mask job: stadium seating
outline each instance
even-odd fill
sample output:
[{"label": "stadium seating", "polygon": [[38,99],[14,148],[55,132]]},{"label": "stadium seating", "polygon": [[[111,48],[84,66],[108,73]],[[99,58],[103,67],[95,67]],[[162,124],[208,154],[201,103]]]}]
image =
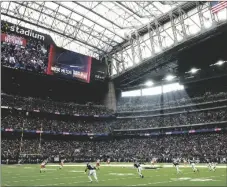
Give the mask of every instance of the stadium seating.
[{"label": "stadium seating", "polygon": [[131,161],[135,158],[145,161],[149,161],[153,158],[158,158],[158,162],[171,162],[174,157],[188,158],[193,157],[200,160],[200,162],[204,162],[206,158],[215,158],[219,163],[227,154],[227,133],[214,133],[210,134],[202,134],[174,136],[173,135],[154,137],[156,138],[137,138],[103,141],[85,141],[73,140],[69,141],[59,140],[43,140],[41,144],[39,139],[24,139],[22,145],[20,139],[16,139],[12,140],[8,139],[2,139],[2,159],[8,158],[12,159],[18,155],[21,147],[21,153],[33,154],[38,152],[45,158],[51,158],[59,155],[67,160],[68,162],[78,160],[85,161],[86,159],[90,159],[94,160],[101,157],[104,158],[108,156],[110,157],[112,161]]},{"label": "stadium seating", "polygon": [[4,94],[2,95],[2,99],[1,101],[3,106],[8,106],[16,108],[20,108],[24,110],[32,111],[37,110],[41,112],[55,113],[59,114],[80,115],[102,115],[113,114],[113,111],[108,109],[101,105],[81,105],[73,103],[70,103],[58,102],[48,99],[44,100],[36,98],[30,98],[32,97],[27,98],[23,97]]},{"label": "stadium seating", "polygon": [[[36,40],[30,37],[26,37],[26,46],[20,45],[10,44],[12,43],[1,42],[1,65],[12,68],[17,69],[25,69],[31,71],[40,72],[38,73],[46,72],[46,70],[48,62],[48,57],[49,45],[48,45],[41,41]],[[2,32],[8,34],[12,34],[10,33],[6,33],[7,29],[5,28],[7,24],[2,24],[1,26],[1,30]],[[13,35],[11,35],[11,37],[16,37]]]},{"label": "stadium seating", "polygon": [[183,106],[185,105],[199,103],[217,100],[220,99],[227,99],[227,93],[225,92],[220,92],[216,93],[206,92],[203,94],[199,93],[201,94],[196,95],[193,97],[189,97],[185,91],[177,91],[173,93],[167,93],[163,94],[163,103],[161,103],[161,95],[148,96],[136,97],[122,97],[119,99],[118,106],[118,111],[120,112],[129,111],[133,111],[150,110],[167,108]]}]

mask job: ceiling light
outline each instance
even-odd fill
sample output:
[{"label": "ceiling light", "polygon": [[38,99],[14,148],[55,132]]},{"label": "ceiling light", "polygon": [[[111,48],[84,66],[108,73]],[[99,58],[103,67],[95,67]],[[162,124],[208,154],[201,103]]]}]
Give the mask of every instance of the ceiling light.
[{"label": "ceiling light", "polygon": [[144,84],[147,86],[152,86],[154,83],[152,81],[148,81]]},{"label": "ceiling light", "polygon": [[167,75],[165,79],[168,81],[169,81],[173,80],[176,76],[171,75]]},{"label": "ceiling light", "polygon": [[194,74],[201,69],[192,68],[189,72],[193,74]]},{"label": "ceiling light", "polygon": [[222,60],[221,60],[216,63],[214,64],[220,66],[224,64],[226,62]]}]

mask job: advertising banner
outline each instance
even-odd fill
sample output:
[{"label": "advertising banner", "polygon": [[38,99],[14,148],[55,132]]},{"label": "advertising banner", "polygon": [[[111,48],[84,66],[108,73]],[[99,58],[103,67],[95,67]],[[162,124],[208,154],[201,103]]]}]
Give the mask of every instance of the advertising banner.
[{"label": "advertising banner", "polygon": [[3,33],[1,35],[1,41],[3,42],[15,44],[15,45],[26,46],[26,39],[25,39],[21,37],[16,36]]}]

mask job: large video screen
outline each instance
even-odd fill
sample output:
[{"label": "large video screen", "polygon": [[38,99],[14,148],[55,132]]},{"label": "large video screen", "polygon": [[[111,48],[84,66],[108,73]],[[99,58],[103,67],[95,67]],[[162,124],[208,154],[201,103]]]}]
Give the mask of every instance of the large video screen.
[{"label": "large video screen", "polygon": [[61,48],[55,45],[55,44],[51,37],[48,35],[31,30],[8,22],[2,21],[1,24],[1,65],[9,68],[18,69],[51,75],[55,76],[59,76],[64,78],[73,79],[88,83],[94,81],[103,81],[107,74],[107,68],[105,64],[94,58]]},{"label": "large video screen", "polygon": [[56,75],[68,78],[75,78],[84,82],[90,83],[90,74],[91,70],[92,58],[84,55],[57,47],[52,47],[50,53],[50,59],[51,67],[47,73],[49,74]]}]

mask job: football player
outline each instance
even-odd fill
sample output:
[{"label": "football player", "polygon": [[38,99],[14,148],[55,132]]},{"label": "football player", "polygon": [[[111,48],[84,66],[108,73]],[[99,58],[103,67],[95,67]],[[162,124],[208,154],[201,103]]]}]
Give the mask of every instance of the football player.
[{"label": "football player", "polygon": [[41,164],[40,169],[40,174],[42,171],[46,172],[46,168],[47,160],[44,160]]},{"label": "football player", "polygon": [[192,159],[190,160],[188,160],[188,162],[191,166],[194,172],[199,172],[199,171],[195,166],[196,161]]},{"label": "football player", "polygon": [[89,173],[88,171],[88,177],[91,183],[93,181],[91,177],[92,175],[94,177],[97,182],[98,182],[97,176],[96,173],[96,168],[89,163],[88,162],[85,170],[85,174],[86,173],[88,169]]},{"label": "football player", "polygon": [[135,162],[134,165],[135,168],[137,168],[137,171],[140,177],[143,178],[145,177],[142,175],[142,168],[140,163],[139,162]]},{"label": "football player", "polygon": [[180,160],[178,159],[174,159],[173,161],[173,165],[176,167],[177,173],[178,175],[181,171],[179,168]]},{"label": "football player", "polygon": [[100,167],[99,169],[100,165],[100,159],[97,159],[96,163],[96,167],[99,171]]},{"label": "football player", "polygon": [[64,159],[60,161],[59,166],[60,164],[59,169],[62,169],[64,164],[65,159],[64,161]]}]

